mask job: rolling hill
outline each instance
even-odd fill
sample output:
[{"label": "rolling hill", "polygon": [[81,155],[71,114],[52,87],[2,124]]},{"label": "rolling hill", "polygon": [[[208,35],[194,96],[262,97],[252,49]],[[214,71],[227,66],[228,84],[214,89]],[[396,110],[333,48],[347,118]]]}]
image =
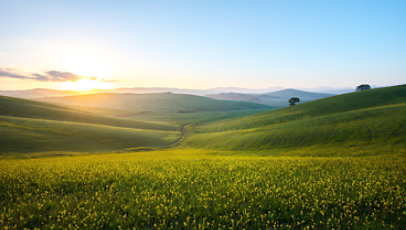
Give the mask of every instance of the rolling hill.
[{"label": "rolling hill", "polygon": [[138,94],[117,94],[110,93],[106,94],[95,94],[76,96],[44,98],[40,100],[49,102],[63,104],[69,106],[78,106],[82,109],[92,112],[98,112],[100,109],[108,114],[118,117],[135,119],[140,121],[165,123],[179,126],[186,123],[197,123],[247,115],[274,109],[274,107],[258,104],[246,102],[228,101],[217,100],[200,96],[166,93]]},{"label": "rolling hill", "polygon": [[9,154],[13,155],[17,154],[47,152],[51,151],[60,153],[67,152],[94,152],[98,151],[102,152],[140,147],[161,147],[169,144],[178,138],[179,133],[174,131],[166,131],[126,128],[117,127],[82,123],[78,122],[68,122],[40,119],[20,118],[16,117],[0,116],[0,155]]},{"label": "rolling hill", "polygon": [[[271,109],[259,104],[244,102],[222,101],[197,96],[170,94],[104,94],[73,96],[56,98],[45,98],[50,101],[69,104],[74,107],[0,96],[0,134],[3,138],[0,143],[1,152],[79,151],[84,152],[123,150],[127,148],[172,146],[181,135],[179,131],[179,124],[188,124],[183,131],[179,148],[192,148],[262,152],[273,154],[291,149],[301,149],[305,156],[310,152],[322,155],[350,154],[346,149],[351,149],[351,154],[368,154],[372,148],[378,151],[395,151],[406,152],[406,85],[402,85],[328,97],[290,107],[251,115],[246,114]],[[120,116],[124,113],[129,113],[130,117],[142,117],[145,121],[101,115],[107,108],[116,116]],[[307,151],[310,147],[318,151]],[[172,119],[176,124],[167,122]],[[97,114],[88,111],[97,111]],[[160,122],[149,122],[155,120]]]},{"label": "rolling hill", "polygon": [[130,128],[147,129],[166,130],[176,130],[177,128],[172,125],[126,119],[101,115],[82,110],[59,105],[23,99],[10,97],[0,96],[0,115],[5,116],[20,117],[41,119],[65,121],[79,122],[112,126]]},{"label": "rolling hill", "polygon": [[300,148],[317,147],[320,152],[325,148],[335,148],[337,152],[347,148],[358,147],[384,149],[399,148],[404,152],[406,145],[406,92],[406,85],[390,87],[346,94],[327,98],[283,109],[268,112],[256,115],[248,116],[209,123],[194,129],[192,134],[184,141],[183,145],[188,147],[217,149],[240,150],[275,150],[285,148]]},{"label": "rolling hill", "polygon": [[85,152],[122,150],[127,148],[146,147],[160,147],[165,146],[171,143],[179,137],[178,127],[173,125],[167,124],[149,122],[105,116],[63,106],[28,100],[23,99],[0,96],[0,154],[11,154],[56,151],[62,152],[69,151]]},{"label": "rolling hill", "polygon": [[[91,95],[72,97],[64,97],[59,99],[71,101],[70,105],[63,105],[3,96],[0,96],[0,136],[5,137],[0,140],[0,153],[18,153],[57,151],[71,151],[88,152],[121,150],[130,148],[147,147],[164,147],[176,141],[181,135],[179,131],[181,124],[205,120],[215,120],[248,114],[254,111],[262,111],[270,107],[251,103],[220,101],[203,97],[184,95],[169,94],[136,95],[130,94],[113,94]],[[143,121],[134,119],[137,115],[142,117]],[[177,122],[168,122],[171,118]]]},{"label": "rolling hill", "polygon": [[94,94],[74,96],[60,97],[42,98],[41,101],[66,104],[70,105],[111,109],[126,110],[138,113],[153,112],[178,113],[209,112],[207,111],[225,111],[251,109],[259,109],[270,108],[264,105],[245,102],[226,101],[222,101],[199,96],[181,94],[165,93],[141,94],[122,94],[104,93],[102,94]]},{"label": "rolling hill", "polygon": [[207,97],[219,100],[242,101],[262,104],[270,106],[279,107],[285,107],[289,106],[288,101],[291,97],[299,97],[302,103],[327,97],[332,96],[332,94],[318,93],[309,92],[293,89],[286,89],[278,91],[264,94],[249,94],[235,93],[229,92],[231,93],[225,93],[206,95]]}]

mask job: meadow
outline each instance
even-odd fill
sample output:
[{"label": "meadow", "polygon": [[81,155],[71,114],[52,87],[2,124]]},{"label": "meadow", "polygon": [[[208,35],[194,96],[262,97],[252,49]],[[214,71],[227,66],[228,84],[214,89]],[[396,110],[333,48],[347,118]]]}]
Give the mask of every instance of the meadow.
[{"label": "meadow", "polygon": [[[2,97],[0,101],[4,106],[0,110],[0,228],[9,229],[252,229],[404,229],[406,219],[406,85],[330,97],[282,109],[272,110],[254,104],[219,102],[186,96],[187,101],[182,103],[182,112],[166,110],[137,112],[110,107],[102,108],[83,105],[52,104]],[[212,104],[199,106],[196,101],[210,102]],[[184,112],[192,104],[196,112]],[[180,96],[168,94],[177,100]],[[157,105],[148,105],[148,110]]]},{"label": "meadow", "polygon": [[0,227],[4,229],[41,228],[48,229],[118,229],[141,228],[166,229],[356,229],[362,228],[375,229],[400,229],[406,226],[406,159],[400,156],[370,157],[274,157],[219,155],[217,151],[189,150],[167,150],[140,153],[110,154],[69,157],[9,160],[0,160]]}]

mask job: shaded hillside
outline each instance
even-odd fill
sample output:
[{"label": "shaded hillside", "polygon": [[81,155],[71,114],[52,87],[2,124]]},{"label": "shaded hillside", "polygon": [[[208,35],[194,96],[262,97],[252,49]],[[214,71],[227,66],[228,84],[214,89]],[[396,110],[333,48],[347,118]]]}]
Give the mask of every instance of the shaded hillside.
[{"label": "shaded hillside", "polygon": [[123,128],[108,126],[71,122],[54,121],[48,120],[10,117],[4,116],[0,116],[0,154],[27,153],[53,151],[63,152],[67,151],[84,152],[106,151],[121,150],[128,148],[141,147],[157,147],[164,146],[172,142],[178,137],[179,133],[174,131],[164,131]]},{"label": "shaded hillside", "polygon": [[85,111],[47,103],[23,99],[0,96],[0,115],[6,116],[21,117],[43,119],[80,122],[98,124],[131,128],[148,129],[169,130],[175,130],[176,126],[134,120],[118,118],[100,115]]}]

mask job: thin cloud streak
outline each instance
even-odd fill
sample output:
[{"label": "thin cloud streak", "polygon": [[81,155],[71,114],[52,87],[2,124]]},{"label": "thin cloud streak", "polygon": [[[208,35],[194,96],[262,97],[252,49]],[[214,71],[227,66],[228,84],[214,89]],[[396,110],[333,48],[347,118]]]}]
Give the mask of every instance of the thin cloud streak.
[{"label": "thin cloud streak", "polygon": [[[81,76],[68,72],[63,72],[55,70],[51,70],[41,74],[38,73],[26,74],[19,73],[19,72],[12,69],[2,68],[0,68],[0,77],[7,78],[13,78],[17,79],[30,80],[48,82],[61,82],[70,81],[75,82],[81,79],[97,80],[97,77],[89,77]],[[100,80],[104,82],[109,82],[108,80],[102,79]]]}]

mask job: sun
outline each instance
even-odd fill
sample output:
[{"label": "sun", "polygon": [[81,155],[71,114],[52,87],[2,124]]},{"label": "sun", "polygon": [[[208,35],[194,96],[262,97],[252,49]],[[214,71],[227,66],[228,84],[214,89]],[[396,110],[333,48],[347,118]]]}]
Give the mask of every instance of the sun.
[{"label": "sun", "polygon": [[85,79],[81,79],[75,82],[65,82],[61,83],[61,88],[65,90],[84,91],[86,91],[96,89],[109,89],[110,87],[109,83],[101,81],[102,80],[94,80],[83,78]]},{"label": "sun", "polygon": [[64,50],[63,55],[61,55],[58,62],[61,69],[70,70],[68,71],[81,76],[86,76],[91,77],[96,76],[101,78],[105,78],[111,74],[110,64],[107,58],[105,53],[97,49],[91,47],[82,46],[78,47],[72,47],[72,50]]}]

